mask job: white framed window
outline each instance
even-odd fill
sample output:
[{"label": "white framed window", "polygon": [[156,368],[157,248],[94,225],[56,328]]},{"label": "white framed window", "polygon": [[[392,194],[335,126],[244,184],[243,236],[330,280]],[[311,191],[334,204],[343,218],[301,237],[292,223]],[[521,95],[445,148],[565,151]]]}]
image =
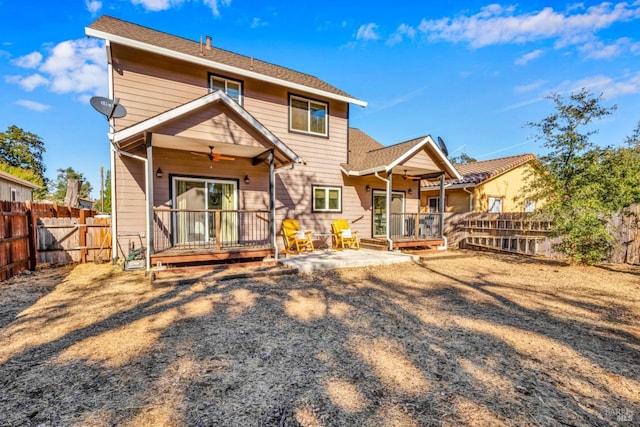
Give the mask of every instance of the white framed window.
[{"label": "white framed window", "polygon": [[341,203],[342,187],[336,187],[312,186],[313,201],[312,212],[341,212]]},{"label": "white framed window", "polygon": [[218,90],[222,90],[231,98],[235,100],[238,104],[242,105],[242,82],[240,81],[230,79],[220,76],[213,74],[209,74],[209,89],[211,93]]},{"label": "white framed window", "polygon": [[290,95],[289,104],[289,123],[291,131],[302,132],[322,136],[328,136],[328,104],[323,102],[308,99],[293,95]]},{"label": "white framed window", "polygon": [[10,189],[11,195],[11,201],[13,202],[17,201],[17,190],[16,188],[12,188]]},{"label": "white framed window", "polygon": [[536,203],[534,200],[526,200],[525,203],[525,212],[533,212],[535,211]]},{"label": "white framed window", "polygon": [[502,211],[502,198],[500,197],[488,197],[488,212],[495,213],[501,213]]}]

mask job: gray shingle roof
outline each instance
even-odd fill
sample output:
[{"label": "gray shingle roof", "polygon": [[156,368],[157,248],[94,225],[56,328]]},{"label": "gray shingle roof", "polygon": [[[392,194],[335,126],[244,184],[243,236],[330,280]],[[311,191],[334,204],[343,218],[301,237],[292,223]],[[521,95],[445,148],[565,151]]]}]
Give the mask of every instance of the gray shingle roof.
[{"label": "gray shingle roof", "polygon": [[424,140],[426,136],[385,147],[380,143],[365,133],[356,128],[349,128],[349,163],[344,163],[340,165],[347,171],[359,171],[371,169],[379,167],[388,166],[408,151]]},{"label": "gray shingle roof", "polygon": [[210,50],[203,47],[200,43],[118,19],[110,16],[104,15],[99,18],[87,28],[135,41],[159,47],[183,54],[238,68],[242,70],[258,73],[262,75],[306,86],[311,88],[346,97],[353,98],[352,96],[316,77],[263,61],[247,56],[242,55],[212,46]]}]

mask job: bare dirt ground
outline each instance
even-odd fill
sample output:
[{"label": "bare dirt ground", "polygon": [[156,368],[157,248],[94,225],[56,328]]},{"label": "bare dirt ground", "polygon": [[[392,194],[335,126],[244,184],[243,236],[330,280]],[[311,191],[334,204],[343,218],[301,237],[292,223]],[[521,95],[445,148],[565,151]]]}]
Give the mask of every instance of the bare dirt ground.
[{"label": "bare dirt ground", "polygon": [[41,270],[31,275],[21,275],[0,286],[0,426],[57,425],[100,426],[123,425],[321,426],[538,425],[543,426],[640,425],[640,266],[578,267],[514,256],[463,252],[453,252],[411,264],[344,270],[315,275],[292,275],[211,282],[202,277],[176,284],[152,285],[139,273],[123,272],[115,266],[91,264]]}]

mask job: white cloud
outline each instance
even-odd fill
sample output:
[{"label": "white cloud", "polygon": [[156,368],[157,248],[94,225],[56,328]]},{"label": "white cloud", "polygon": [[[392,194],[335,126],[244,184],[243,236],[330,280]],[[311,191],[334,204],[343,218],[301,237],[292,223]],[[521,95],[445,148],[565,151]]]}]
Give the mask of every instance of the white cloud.
[{"label": "white cloud", "polygon": [[51,108],[51,106],[34,101],[24,100],[17,100],[16,104],[24,107],[30,110],[35,111],[42,112],[40,111],[45,111]]},{"label": "white cloud", "polygon": [[525,65],[532,60],[537,58],[541,56],[544,52],[540,49],[537,49],[533,51],[525,54],[518,58],[515,62],[516,65]]},{"label": "white cloud", "polygon": [[[104,50],[104,43],[94,39],[79,39],[61,42],[52,48],[47,58],[39,61],[38,72],[25,76],[14,75],[5,77],[6,82],[20,85],[25,91],[32,91],[38,87],[45,86],[53,92],[62,94],[66,93],[89,94],[94,95],[107,93],[107,71],[106,56]],[[21,62],[35,64],[38,55],[41,59],[43,55],[39,55],[30,54],[31,62],[23,57],[16,61],[16,66]]]},{"label": "white cloud", "polygon": [[107,66],[103,43],[93,39],[80,39],[61,42],[53,48],[51,53],[39,70],[49,75],[51,91],[58,93],[67,93],[72,92],[79,93],[88,92],[96,94],[106,92],[106,76]]},{"label": "white cloud", "polygon": [[451,18],[432,20],[423,19],[418,27],[430,40],[468,43],[471,47],[476,48],[497,44],[520,43],[546,39],[556,39],[556,48],[585,41],[593,38],[596,32],[620,21],[628,21],[640,18],[640,3],[620,3],[616,4],[604,2],[598,5],[590,7],[583,13],[577,13],[575,8],[562,13],[546,7],[540,11],[532,13],[517,13],[514,7],[504,7],[496,3],[482,8],[479,13],[470,16],[462,15]]},{"label": "white cloud", "polygon": [[583,45],[578,49],[585,54],[586,58],[593,59],[607,59],[619,56],[623,51],[628,49],[633,52],[633,46],[629,38],[624,37],[617,40],[615,43],[607,45],[600,41],[589,42]]},{"label": "white cloud", "polygon": [[602,93],[604,99],[611,100],[619,96],[640,94],[640,71],[632,74],[626,74],[622,76],[614,78],[609,76],[600,75],[588,77],[574,82],[564,81],[558,91],[571,92],[576,92],[583,88],[587,89],[591,92],[598,94]]},{"label": "white cloud", "polygon": [[514,92],[519,93],[525,93],[533,91],[538,89],[543,86],[546,82],[545,80],[538,80],[531,83],[523,85],[516,86],[514,89]]},{"label": "white cloud", "polygon": [[131,0],[132,4],[137,5],[141,5],[145,10],[150,11],[161,11],[166,10],[174,6],[177,6],[183,3],[183,0]]},{"label": "white cloud", "polygon": [[356,36],[356,40],[361,40],[365,41],[374,40],[378,40],[381,38],[377,32],[378,27],[376,23],[370,23],[365,25],[361,25],[358,30]]},{"label": "white cloud", "polygon": [[[131,0],[131,4],[142,6],[145,10],[154,12],[167,10],[176,7],[180,6],[188,0]],[[203,4],[212,10],[213,15],[218,16],[220,13],[220,6],[229,6],[232,0],[202,0]]]},{"label": "white cloud", "polygon": [[225,6],[229,6],[231,4],[231,0],[203,0],[203,3],[210,8],[215,16],[218,16],[220,13],[219,9],[219,5]]},{"label": "white cloud", "polygon": [[264,21],[257,17],[254,17],[250,25],[251,28],[253,29],[264,26],[268,25],[268,23]]},{"label": "white cloud", "polygon": [[101,9],[102,7],[102,1],[96,0],[85,0],[85,5],[88,11],[93,15],[97,14]]},{"label": "white cloud", "polygon": [[5,76],[5,81],[8,83],[17,84],[21,86],[24,90],[30,92],[40,86],[45,86],[49,84],[49,80],[40,74],[36,73],[28,76],[21,76],[17,75]]},{"label": "white cloud", "polygon": [[18,66],[22,68],[36,68],[41,63],[42,59],[42,54],[36,51],[18,58],[12,61],[13,64]]},{"label": "white cloud", "polygon": [[413,27],[403,23],[397,29],[388,39],[386,43],[387,45],[392,46],[399,43],[403,41],[404,37],[411,39],[415,38],[416,31]]}]

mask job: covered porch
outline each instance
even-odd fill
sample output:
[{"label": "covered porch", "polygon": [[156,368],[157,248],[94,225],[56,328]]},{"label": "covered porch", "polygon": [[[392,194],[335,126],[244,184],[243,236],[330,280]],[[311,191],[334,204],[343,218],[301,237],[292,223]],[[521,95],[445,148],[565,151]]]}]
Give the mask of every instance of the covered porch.
[{"label": "covered porch", "polygon": [[[138,179],[138,186],[143,187],[144,207],[137,214],[145,218],[144,225],[146,268],[203,264],[252,262],[277,254],[275,214],[275,176],[277,170],[301,161],[298,156],[239,105],[222,92],[218,91],[113,134],[112,149],[114,156],[129,159],[129,163],[136,161],[137,171],[142,165],[143,179]],[[122,214],[114,220],[114,235],[129,230]],[[211,122],[215,125],[216,133],[207,128]]]},{"label": "covered porch", "polygon": [[[456,170],[430,136],[426,136],[391,146],[384,147],[364,133],[358,131],[352,140],[352,152],[357,155],[347,163],[342,164],[343,175],[356,178],[366,187],[366,192],[372,192],[372,232],[370,238],[360,239],[364,245],[381,249],[423,248],[442,246],[445,242],[443,231],[444,179],[459,176]],[[440,208],[438,212],[424,212],[420,204],[420,183],[425,180],[438,181],[440,190]]]}]

